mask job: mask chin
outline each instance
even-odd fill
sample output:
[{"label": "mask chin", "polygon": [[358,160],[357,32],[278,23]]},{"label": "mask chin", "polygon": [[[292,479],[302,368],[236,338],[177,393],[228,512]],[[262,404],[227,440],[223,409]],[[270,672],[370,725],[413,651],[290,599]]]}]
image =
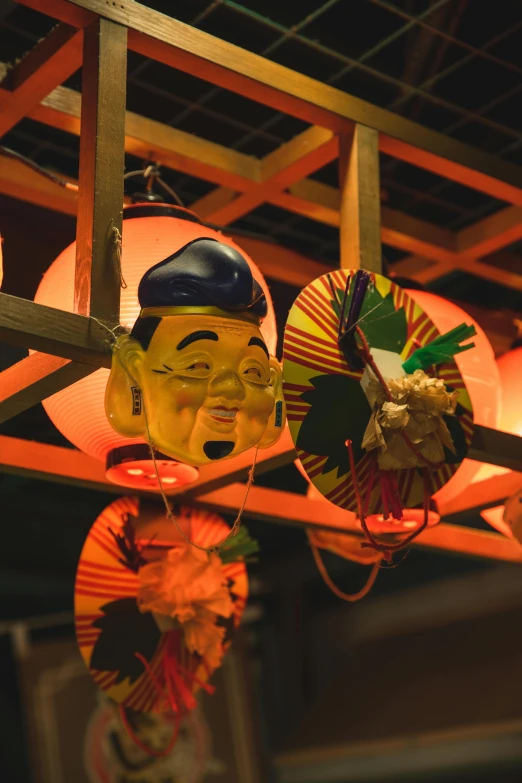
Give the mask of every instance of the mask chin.
[{"label": "mask chin", "polygon": [[207,458],[214,461],[215,460],[223,459],[231,454],[234,448],[235,444],[233,441],[209,440],[204,443],[203,448],[204,453]]}]

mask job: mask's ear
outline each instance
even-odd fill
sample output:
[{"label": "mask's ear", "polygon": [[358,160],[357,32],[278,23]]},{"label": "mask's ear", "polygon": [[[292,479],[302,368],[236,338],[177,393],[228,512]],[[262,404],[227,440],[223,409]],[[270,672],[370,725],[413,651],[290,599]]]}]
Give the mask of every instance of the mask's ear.
[{"label": "mask's ear", "polygon": [[274,409],[269,419],[262,438],[258,445],[259,448],[264,449],[274,444],[282,434],[286,421],[286,407],[283,394],[282,383],[282,366],[275,357],[270,357],[270,384],[274,390],[275,398],[275,402]]},{"label": "mask's ear", "polygon": [[125,437],[134,438],[145,436],[146,428],[143,407],[142,393],[139,383],[139,370],[143,357],[144,352],[140,344],[126,334],[119,337],[114,347],[110,377],[107,384],[105,396],[105,409],[108,420],[117,433]]}]

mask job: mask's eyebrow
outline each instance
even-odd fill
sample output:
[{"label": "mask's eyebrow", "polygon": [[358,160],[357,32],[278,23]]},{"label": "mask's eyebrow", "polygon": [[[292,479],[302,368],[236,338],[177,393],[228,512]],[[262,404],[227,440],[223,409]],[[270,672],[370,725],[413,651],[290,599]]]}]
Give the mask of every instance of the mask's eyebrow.
[{"label": "mask's eyebrow", "polygon": [[247,346],[257,346],[261,348],[265,353],[267,357],[268,359],[269,357],[269,353],[267,347],[262,339],[261,339],[257,337],[252,337],[249,342]]},{"label": "mask's eyebrow", "polygon": [[181,350],[196,341],[201,340],[205,340],[218,341],[218,336],[215,332],[206,330],[198,330],[200,331],[195,331],[183,338],[177,346],[177,350]]}]

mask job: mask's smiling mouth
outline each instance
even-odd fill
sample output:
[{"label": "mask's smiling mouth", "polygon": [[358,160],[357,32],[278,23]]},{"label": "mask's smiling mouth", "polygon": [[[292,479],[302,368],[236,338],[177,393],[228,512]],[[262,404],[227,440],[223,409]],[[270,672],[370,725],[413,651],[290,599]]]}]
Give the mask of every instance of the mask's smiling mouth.
[{"label": "mask's smiling mouth", "polygon": [[216,421],[218,422],[227,424],[235,422],[236,416],[239,409],[235,407],[228,408],[224,406],[217,406],[210,408],[206,408],[206,412]]}]

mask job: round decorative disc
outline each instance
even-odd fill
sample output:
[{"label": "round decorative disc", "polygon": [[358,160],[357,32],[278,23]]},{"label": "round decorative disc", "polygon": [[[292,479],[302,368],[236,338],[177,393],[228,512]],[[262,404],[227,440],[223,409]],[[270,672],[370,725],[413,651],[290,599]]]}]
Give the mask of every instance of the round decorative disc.
[{"label": "round decorative disc", "polygon": [[[125,525],[132,521],[138,542],[146,545],[144,552],[151,559],[163,556],[168,548],[177,542],[174,524],[161,513],[140,515],[139,500],[125,496],[110,504],[99,516],[89,532],[80,557],[75,584],[75,619],[76,635],[81,654],[95,682],[114,701],[134,710],[145,712],[158,712],[158,691],[136,653],[141,653],[157,676],[161,669],[165,634],[160,631],[151,613],[140,613],[137,604],[139,575],[129,568],[115,539],[115,535],[121,534]],[[209,512],[181,508],[180,525],[189,531],[191,540],[200,546],[210,547],[221,542],[230,530],[220,517]],[[233,603],[233,613],[230,619],[222,618],[226,628],[225,649],[229,646],[231,634],[239,625],[248,595],[248,579],[245,563],[233,562],[222,566]],[[201,663],[194,673],[194,682],[206,682],[213,672]],[[189,654],[180,640],[180,661]]]},{"label": "round decorative disc", "polygon": [[[298,456],[311,482],[327,499],[344,509],[357,512],[357,497],[351,474],[346,441],[351,439],[360,494],[367,504],[367,513],[382,513],[383,508],[378,478],[368,498],[371,465],[376,456],[361,446],[372,411],[365,390],[369,370],[351,369],[338,343],[339,322],[348,279],[355,274],[355,270],[336,270],[315,280],[300,293],[290,311],[285,331],[283,357],[283,385],[289,425]],[[373,274],[363,302],[358,323],[367,340],[373,357],[381,371],[386,368],[394,378],[406,374],[401,366],[417,349],[429,343],[440,334],[434,324],[405,291],[381,275]],[[444,448],[445,461],[441,468],[430,471],[432,493],[441,488],[456,471],[468,451],[473,431],[472,406],[462,377],[455,362],[451,361],[429,369],[428,374],[443,380],[448,391],[457,390],[459,394],[455,416],[444,416],[456,453]],[[393,470],[403,508],[414,508],[423,502],[424,491],[423,472],[417,468]],[[349,310],[353,285],[346,300],[345,315]]]}]

